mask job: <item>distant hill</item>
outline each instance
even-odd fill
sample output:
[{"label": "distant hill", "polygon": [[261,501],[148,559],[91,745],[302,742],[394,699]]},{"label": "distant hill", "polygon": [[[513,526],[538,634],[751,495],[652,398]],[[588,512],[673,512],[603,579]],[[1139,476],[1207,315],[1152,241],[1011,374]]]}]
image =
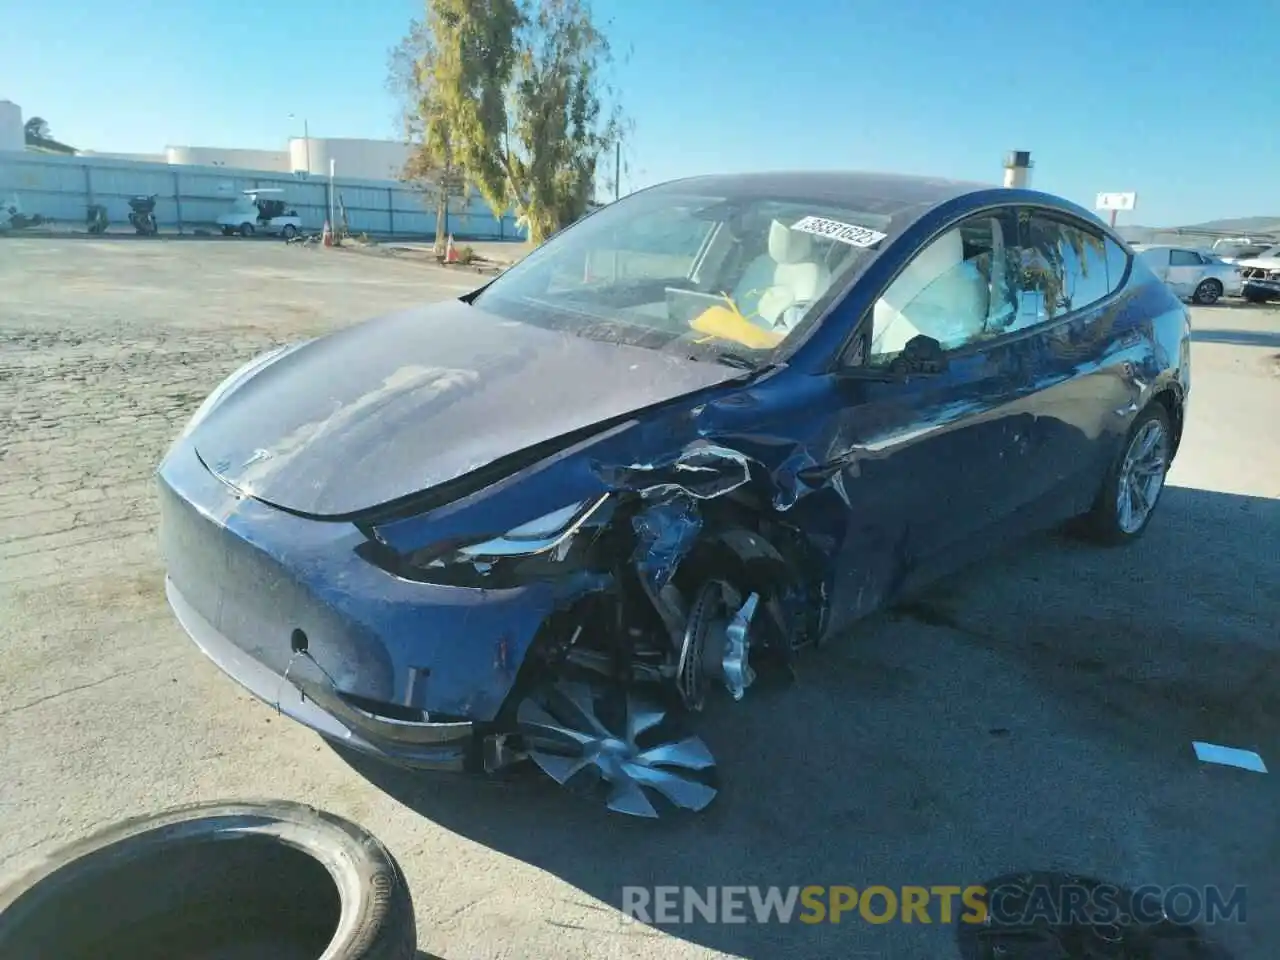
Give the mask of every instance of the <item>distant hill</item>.
[{"label": "distant hill", "polygon": [[1246,234],[1280,232],[1280,215],[1222,219],[1182,227],[1183,230],[1200,230],[1208,232],[1226,232]]},{"label": "distant hill", "polygon": [[1221,219],[1187,226],[1158,228],[1135,225],[1122,225],[1117,228],[1121,236],[1130,243],[1165,244],[1180,244],[1207,247],[1212,245],[1212,238],[1221,237],[1269,235],[1280,235],[1280,216],[1272,217],[1260,216],[1254,217]]}]

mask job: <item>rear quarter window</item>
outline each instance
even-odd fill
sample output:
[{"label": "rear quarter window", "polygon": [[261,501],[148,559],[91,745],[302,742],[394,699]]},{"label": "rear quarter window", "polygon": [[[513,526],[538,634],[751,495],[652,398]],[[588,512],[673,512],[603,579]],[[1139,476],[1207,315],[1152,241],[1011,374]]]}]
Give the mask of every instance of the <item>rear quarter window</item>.
[{"label": "rear quarter window", "polygon": [[1105,256],[1107,268],[1108,292],[1115,292],[1125,281],[1130,268],[1130,254],[1119,244],[1108,237],[1105,241]]}]

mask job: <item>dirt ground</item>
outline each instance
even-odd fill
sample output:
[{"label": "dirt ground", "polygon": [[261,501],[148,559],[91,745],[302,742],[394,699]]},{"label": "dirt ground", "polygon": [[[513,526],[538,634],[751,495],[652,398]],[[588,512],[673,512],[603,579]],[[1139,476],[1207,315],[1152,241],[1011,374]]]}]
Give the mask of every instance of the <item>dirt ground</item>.
[{"label": "dirt ground", "polygon": [[238,364],[264,349],[427,299],[454,296],[485,279],[405,260],[255,242],[34,239],[0,241],[0,864],[0,874],[107,821],[196,799],[275,796],[311,802],[363,822],[393,849],[414,888],[422,950],[445,958],[696,957],[956,957],[955,934],[943,924],[686,924],[659,930],[619,922],[623,885],[969,884],[1016,869],[1068,869],[1120,883],[1247,885],[1248,921],[1212,930],[1234,958],[1272,957],[1280,928],[1276,777],[1198,763],[1190,742],[1202,739],[1258,751],[1274,770],[1280,754],[1280,311],[1236,306],[1196,310],[1195,386],[1185,444],[1154,527],[1133,549],[1105,552],[1045,536],[941,584],[921,603],[870,620],[853,636],[806,659],[793,687],[760,690],[710,713],[706,732],[727,787],[703,816],[655,824],[608,816],[540,784],[508,789],[348,764],[311,734],[253,701],[200,655],[174,622],[163,599],[151,472],[202,397]]}]

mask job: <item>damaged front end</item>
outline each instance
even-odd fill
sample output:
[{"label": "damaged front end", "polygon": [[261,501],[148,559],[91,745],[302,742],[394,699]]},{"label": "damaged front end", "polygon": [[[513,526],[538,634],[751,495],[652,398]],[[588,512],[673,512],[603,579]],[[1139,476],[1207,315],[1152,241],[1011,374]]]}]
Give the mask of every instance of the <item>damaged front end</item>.
[{"label": "damaged front end", "polygon": [[[364,557],[405,579],[484,590],[509,590],[535,583],[573,584],[558,592],[566,600],[542,621],[521,660],[511,693],[484,736],[483,765],[489,774],[529,759],[558,783],[600,790],[610,810],[655,817],[654,794],[680,808],[700,810],[714,798],[712,754],[699,738],[680,735],[681,714],[699,713],[719,690],[727,702],[743,699],[761,669],[787,668],[797,650],[821,636],[824,602],[821,560],[804,535],[774,507],[767,477],[754,475],[752,458],[727,446],[696,439],[675,454],[656,462],[607,467],[598,446],[591,456],[559,456],[540,483],[573,501],[495,536],[489,533],[510,512],[500,483],[485,490],[482,521],[468,519],[467,499],[433,509],[431,529],[416,508],[365,523]],[[499,644],[494,661],[511,656]]]}]

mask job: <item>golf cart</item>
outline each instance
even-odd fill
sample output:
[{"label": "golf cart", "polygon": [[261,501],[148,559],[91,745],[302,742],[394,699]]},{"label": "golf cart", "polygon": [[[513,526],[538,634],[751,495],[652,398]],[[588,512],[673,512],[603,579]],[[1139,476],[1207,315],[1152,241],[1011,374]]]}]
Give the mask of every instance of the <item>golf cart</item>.
[{"label": "golf cart", "polygon": [[283,200],[264,195],[284,193],[280,188],[264,189],[247,190],[237,200],[230,211],[218,216],[216,222],[224,235],[238,234],[247,238],[259,232],[272,235],[279,235],[287,239],[294,237],[301,229],[301,219],[295,210],[286,210]]}]

